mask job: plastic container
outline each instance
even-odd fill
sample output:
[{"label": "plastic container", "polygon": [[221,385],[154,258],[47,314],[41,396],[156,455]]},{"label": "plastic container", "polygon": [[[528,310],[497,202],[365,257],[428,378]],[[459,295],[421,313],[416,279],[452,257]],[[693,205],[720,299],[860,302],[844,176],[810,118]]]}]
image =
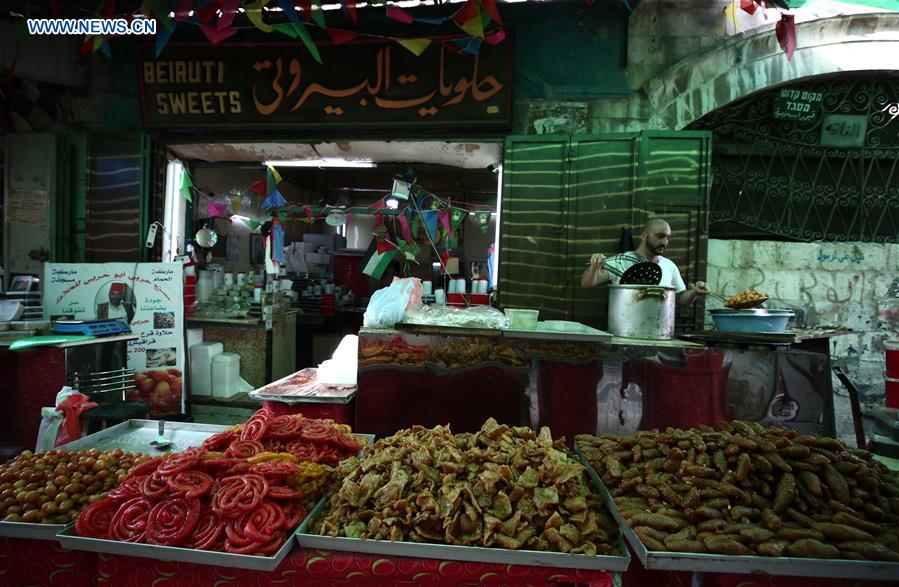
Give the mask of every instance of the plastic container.
[{"label": "plastic container", "polygon": [[899,341],[884,341],[886,369],[886,376],[892,378],[899,379]]},{"label": "plastic container", "polygon": [[221,353],[212,358],[212,394],[214,398],[228,399],[240,392],[240,355],[233,353]]},{"label": "plastic container", "polygon": [[193,345],[190,349],[190,380],[191,384],[190,389],[191,395],[208,397],[212,395],[212,362],[214,357],[223,352],[223,347],[222,343],[210,342]]},{"label": "plastic container", "polygon": [[538,326],[539,311],[528,309],[516,309],[510,308],[505,310],[505,314],[509,319],[509,328],[513,330],[536,330]]},{"label": "plastic container", "polygon": [[782,333],[786,328],[788,321],[795,313],[789,310],[769,310],[757,309],[741,310],[718,309],[709,311],[717,330],[724,332],[759,333]]},{"label": "plastic container", "polygon": [[472,293],[470,296],[470,301],[471,305],[489,305],[489,295],[480,293]]}]

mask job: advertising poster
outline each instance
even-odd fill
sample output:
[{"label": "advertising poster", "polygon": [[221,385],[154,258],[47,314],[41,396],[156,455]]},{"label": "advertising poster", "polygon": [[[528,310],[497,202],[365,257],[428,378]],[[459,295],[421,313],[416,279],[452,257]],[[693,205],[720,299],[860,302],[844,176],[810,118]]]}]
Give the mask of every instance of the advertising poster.
[{"label": "advertising poster", "polygon": [[134,388],[129,392],[128,400],[145,402],[150,408],[150,418],[156,418],[184,412],[183,375],[185,356],[183,336],[183,269],[181,263],[109,263],[105,264],[47,263],[45,269],[43,298],[46,316],[51,319],[62,317],[78,320],[120,319],[126,321],[137,338],[128,342],[128,367],[135,370]]}]

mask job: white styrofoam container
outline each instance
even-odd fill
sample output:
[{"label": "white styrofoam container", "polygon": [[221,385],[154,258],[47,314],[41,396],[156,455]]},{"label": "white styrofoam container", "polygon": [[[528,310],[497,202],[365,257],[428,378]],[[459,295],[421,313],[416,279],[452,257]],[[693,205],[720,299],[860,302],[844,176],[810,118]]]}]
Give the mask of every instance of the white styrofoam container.
[{"label": "white styrofoam container", "polygon": [[226,399],[232,397],[240,392],[240,355],[233,353],[220,353],[213,358],[212,363],[212,397]]},{"label": "white styrofoam container", "polygon": [[199,396],[208,396],[212,395],[212,363],[213,357],[223,352],[223,347],[222,343],[206,342],[194,345],[190,347],[190,367],[191,371],[190,384],[191,382],[190,390],[192,395]]}]

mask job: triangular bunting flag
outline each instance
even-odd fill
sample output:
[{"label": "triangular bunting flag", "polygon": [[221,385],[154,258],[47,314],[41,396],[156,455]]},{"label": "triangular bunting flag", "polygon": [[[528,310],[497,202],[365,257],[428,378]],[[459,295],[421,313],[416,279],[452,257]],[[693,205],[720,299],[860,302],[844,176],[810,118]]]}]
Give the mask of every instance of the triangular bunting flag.
[{"label": "triangular bunting flag", "polygon": [[451,208],[450,212],[452,229],[454,232],[462,222],[467,214],[464,210],[457,208]]},{"label": "triangular bunting flag", "polygon": [[[219,8],[219,2],[209,2],[197,8],[194,12],[194,16],[193,17],[195,21],[206,25],[210,24],[217,13]],[[164,5],[166,0],[161,0]]]},{"label": "triangular bunting flag", "polygon": [[252,231],[256,230],[261,226],[262,222],[258,220],[249,218],[245,220],[246,224],[250,227]]},{"label": "triangular bunting flag", "polygon": [[228,204],[224,203],[217,203],[210,200],[207,204],[207,209],[208,217],[213,218],[227,217],[227,210]]},{"label": "triangular bunting flag", "polygon": [[480,15],[479,15],[459,25],[461,29],[466,32],[469,36],[482,39],[484,36],[484,30],[482,21]]},{"label": "triangular bunting flag", "polygon": [[791,60],[797,45],[796,37],[795,20],[794,15],[788,14],[781,14],[781,18],[775,26],[776,36],[781,48],[785,51],[788,60]]},{"label": "triangular bunting flag", "polygon": [[240,0],[220,0],[221,6],[221,14],[218,19],[216,26],[217,30],[223,30],[230,29],[232,26],[234,18],[240,7]]},{"label": "triangular bunting flag", "polygon": [[322,10],[321,5],[321,0],[314,0],[315,6],[311,11],[311,16],[313,21],[321,28],[326,28],[323,8]]},{"label": "triangular bunting flag", "polygon": [[331,28],[327,28],[326,31],[334,44],[336,45],[340,45],[353,40],[358,37],[358,33],[341,29]]},{"label": "triangular bunting flag", "polygon": [[293,0],[277,0],[277,4],[282,11],[287,17],[291,23],[299,23],[299,17],[295,6]]},{"label": "triangular bunting flag", "polygon": [[412,15],[401,8],[389,4],[386,9],[386,13],[387,17],[405,24],[412,24],[415,20]]},{"label": "triangular bunting flag", "polygon": [[190,13],[193,9],[194,0],[180,0],[174,10],[174,20],[179,23],[188,21],[190,17]]},{"label": "triangular bunting flag", "polygon": [[266,196],[267,180],[265,179],[261,179],[249,186],[249,189],[256,193],[260,196]]},{"label": "triangular bunting flag", "polygon": [[235,34],[238,30],[234,27],[231,27],[223,29],[218,29],[217,27],[209,25],[200,26],[201,30],[207,38],[212,44],[217,44]]},{"label": "triangular bunting flag", "polygon": [[395,41],[414,54],[414,55],[419,56],[429,47],[432,41],[426,38],[413,38],[409,39],[403,38],[394,38]]},{"label": "triangular bunting flag", "polygon": [[[299,23],[300,24],[293,25],[298,33],[299,37],[316,62],[320,64],[323,64],[320,54],[316,45],[308,31],[305,24]],[[319,26],[324,27],[323,21]],[[316,13],[321,13],[321,10],[317,10]]]},{"label": "triangular bunting flag", "polygon": [[358,24],[357,14],[356,7],[356,0],[339,0],[345,14],[349,17],[353,24]]},{"label": "triangular bunting flag", "polygon": [[243,195],[239,193],[230,196],[230,210],[231,214],[239,214],[242,204],[243,199]]},{"label": "triangular bunting flag", "polygon": [[400,224],[403,239],[409,242],[413,241],[412,235],[410,229],[409,221],[406,215],[405,209],[402,213],[397,216],[397,219]]},{"label": "triangular bunting flag", "polygon": [[489,211],[477,211],[475,215],[482,233],[486,234],[489,229],[489,225],[491,214]]},{"label": "triangular bunting flag", "polygon": [[299,35],[296,25],[292,23],[280,23],[272,25],[274,30],[279,32],[293,39],[297,39]]},{"label": "triangular bunting flag", "polygon": [[262,204],[262,209],[271,209],[279,207],[284,205],[287,203],[276,187],[265,199]]},{"label": "triangular bunting flag", "polygon": [[505,33],[503,29],[498,29],[486,35],[485,40],[488,44],[493,45],[497,45],[505,39]]},{"label": "triangular bunting flag", "polygon": [[436,237],[438,218],[438,211],[434,210],[429,210],[421,212],[424,225],[431,239],[434,240]]},{"label": "triangular bunting flag", "polygon": [[262,18],[263,13],[263,9],[271,0],[257,0],[256,2],[250,3],[244,6],[245,13],[247,17],[257,29],[268,34],[274,30],[272,26],[265,23]]},{"label": "triangular bunting flag", "polygon": [[412,233],[413,239],[417,239],[419,235],[421,223],[418,218],[414,216],[414,213],[410,212],[413,216],[411,227],[411,231]]},{"label": "triangular bunting flag", "polygon": [[301,8],[303,13],[304,18],[307,22],[311,20],[312,12],[312,4],[311,0],[294,0],[295,5]]},{"label": "triangular bunting flag", "polygon": [[163,26],[157,26],[157,32],[155,40],[155,55],[157,59],[159,57],[175,31],[176,25],[173,24],[170,29]]},{"label": "triangular bunting flag", "polygon": [[183,168],[182,175],[182,180],[180,188],[180,195],[187,201],[192,203],[192,195],[190,190],[193,186],[192,181],[186,169]]},{"label": "triangular bunting flag", "polygon": [[464,23],[478,16],[479,12],[477,4],[477,0],[468,0],[465,5],[458,10],[452,17],[456,24],[460,26]]},{"label": "triangular bunting flag", "polygon": [[488,14],[492,20],[501,26],[503,25],[501,17],[497,6],[495,0],[481,0],[481,4],[486,14]]},{"label": "triangular bunting flag", "polygon": [[277,184],[281,182],[282,178],[280,174],[275,167],[269,165],[267,168],[271,178],[274,183]]},{"label": "triangular bunting flag", "polygon": [[392,248],[383,252],[380,251],[380,241],[375,236],[372,241],[363,258],[361,268],[361,272],[376,279],[381,278],[397,252],[396,248]]},{"label": "triangular bunting flag", "polygon": [[452,229],[450,217],[450,214],[448,210],[438,211],[438,218],[448,236],[452,233]]}]

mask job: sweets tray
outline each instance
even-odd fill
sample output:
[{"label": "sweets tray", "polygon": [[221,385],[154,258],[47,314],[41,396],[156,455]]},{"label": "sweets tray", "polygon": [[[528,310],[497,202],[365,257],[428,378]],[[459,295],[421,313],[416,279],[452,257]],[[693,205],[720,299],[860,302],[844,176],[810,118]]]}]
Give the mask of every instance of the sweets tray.
[{"label": "sweets tray", "polygon": [[619,556],[602,555],[592,556],[551,552],[409,542],[393,542],[382,540],[322,536],[312,533],[312,528],[328,506],[327,495],[315,507],[300,526],[295,535],[298,545],[308,548],[407,557],[548,567],[616,571],[625,571],[630,561],[630,556],[620,536],[618,542]]},{"label": "sweets tray", "polygon": [[584,456],[575,441],[575,451],[585,466],[592,481],[619,525],[621,531],[646,570],[654,570],[744,574],[755,574],[885,581],[899,581],[899,563],[876,561],[833,560],[792,557],[772,557],[653,551],[648,549],[619,513],[610,493],[593,467]]},{"label": "sweets tray", "polygon": [[68,549],[117,555],[156,559],[163,561],[173,561],[263,571],[274,571],[289,553],[294,544],[289,533],[280,549],[272,556],[245,555],[222,552],[136,543],[123,542],[114,540],[81,537],[77,535],[74,524],[70,524],[55,536],[61,546]]},{"label": "sweets tray", "polygon": [[[149,420],[129,420],[61,446],[57,449],[77,451],[95,448],[99,450],[113,450],[119,448],[127,451],[156,455],[165,452],[179,452],[190,446],[199,446],[205,439],[227,428],[227,426],[174,422],[165,422],[165,438],[172,441],[172,445],[163,451],[151,447],[149,443],[157,438],[158,422]],[[53,540],[67,526],[62,524],[43,524],[0,521],[0,537],[7,537],[44,540]]]}]

